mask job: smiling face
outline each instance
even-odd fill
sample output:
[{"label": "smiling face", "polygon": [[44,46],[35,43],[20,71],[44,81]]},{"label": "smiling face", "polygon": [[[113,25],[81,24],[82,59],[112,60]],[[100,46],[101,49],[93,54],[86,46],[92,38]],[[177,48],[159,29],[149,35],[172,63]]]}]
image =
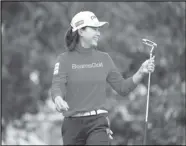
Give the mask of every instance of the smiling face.
[{"label": "smiling face", "polygon": [[98,44],[99,39],[100,35],[100,32],[98,27],[87,27],[84,29],[79,30],[79,33],[81,38],[82,44],[83,42],[86,46],[90,47],[93,46],[97,46]]}]

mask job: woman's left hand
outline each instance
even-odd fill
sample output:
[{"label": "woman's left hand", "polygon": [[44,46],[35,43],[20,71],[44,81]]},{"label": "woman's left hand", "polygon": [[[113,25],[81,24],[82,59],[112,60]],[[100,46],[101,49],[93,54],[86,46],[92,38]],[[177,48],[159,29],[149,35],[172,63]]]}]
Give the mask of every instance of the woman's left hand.
[{"label": "woman's left hand", "polygon": [[155,60],[154,62],[155,56],[154,56],[144,62],[141,66],[139,70],[140,73],[144,75],[145,74],[149,73],[150,71],[150,73],[154,72],[155,68],[155,63],[154,65]]}]

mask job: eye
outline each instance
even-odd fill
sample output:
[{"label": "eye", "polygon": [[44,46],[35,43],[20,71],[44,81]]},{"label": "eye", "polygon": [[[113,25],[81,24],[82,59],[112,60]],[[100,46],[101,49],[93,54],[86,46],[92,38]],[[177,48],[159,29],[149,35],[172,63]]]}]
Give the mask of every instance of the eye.
[{"label": "eye", "polygon": [[99,27],[89,27],[96,31],[99,31]]},{"label": "eye", "polygon": [[96,31],[99,31],[99,27],[93,29]]}]

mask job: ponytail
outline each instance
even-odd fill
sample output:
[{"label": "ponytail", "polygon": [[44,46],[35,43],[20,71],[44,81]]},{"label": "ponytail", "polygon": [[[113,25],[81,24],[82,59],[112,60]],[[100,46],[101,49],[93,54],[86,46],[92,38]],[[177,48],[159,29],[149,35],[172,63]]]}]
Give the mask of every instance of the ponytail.
[{"label": "ponytail", "polygon": [[70,27],[67,31],[65,35],[65,44],[68,51],[74,51],[76,46],[79,42],[79,36],[78,31],[72,32],[72,27]]}]

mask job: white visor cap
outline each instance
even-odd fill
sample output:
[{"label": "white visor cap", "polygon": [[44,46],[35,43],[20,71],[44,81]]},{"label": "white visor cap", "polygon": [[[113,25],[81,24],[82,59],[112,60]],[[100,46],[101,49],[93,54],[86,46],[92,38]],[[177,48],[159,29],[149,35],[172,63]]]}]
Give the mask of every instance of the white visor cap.
[{"label": "white visor cap", "polygon": [[110,24],[107,22],[102,22],[98,20],[98,19],[93,12],[87,11],[82,11],[78,13],[72,18],[71,23],[73,33],[74,32],[79,29],[87,26],[94,27],[101,27],[106,24]]}]

